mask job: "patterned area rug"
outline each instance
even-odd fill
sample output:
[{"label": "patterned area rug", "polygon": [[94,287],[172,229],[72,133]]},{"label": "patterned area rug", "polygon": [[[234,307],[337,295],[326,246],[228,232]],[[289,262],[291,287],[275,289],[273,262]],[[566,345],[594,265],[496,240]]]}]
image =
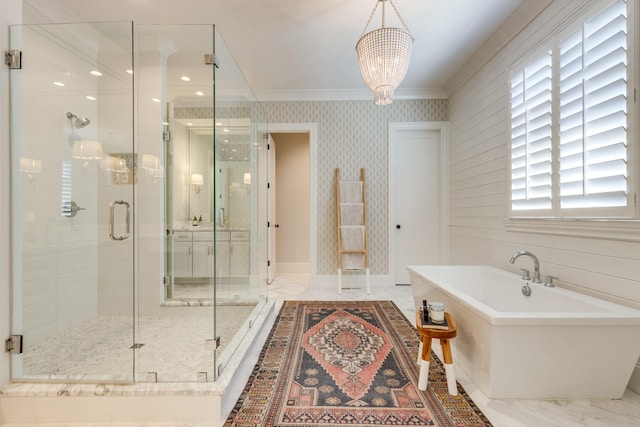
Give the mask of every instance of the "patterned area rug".
[{"label": "patterned area rug", "polygon": [[285,301],[261,353],[260,358],[244,390],[224,426],[302,427],[316,426],[491,426],[491,424],[458,384],[459,396],[449,396],[443,365],[432,352],[428,390],[418,391],[418,367],[416,361],[419,344],[419,336],[415,328],[391,301],[336,302],[332,301]]}]

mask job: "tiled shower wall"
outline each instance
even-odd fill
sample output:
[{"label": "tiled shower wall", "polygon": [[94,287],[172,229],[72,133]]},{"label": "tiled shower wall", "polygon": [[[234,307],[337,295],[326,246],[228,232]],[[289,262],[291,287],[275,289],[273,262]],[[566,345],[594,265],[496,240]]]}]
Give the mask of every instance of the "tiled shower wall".
[{"label": "tiled shower wall", "polygon": [[448,120],[448,101],[444,99],[428,99],[424,100],[399,100],[388,106],[377,106],[371,101],[277,101],[261,103],[266,110],[269,123],[316,123],[318,131],[317,140],[317,159],[311,159],[317,162],[317,275],[336,275],[337,263],[335,184],[335,168],[340,168],[342,179],[359,179],[359,171],[362,166],[366,169],[368,235],[370,264],[370,273],[374,275],[388,275],[388,122],[424,122]]}]

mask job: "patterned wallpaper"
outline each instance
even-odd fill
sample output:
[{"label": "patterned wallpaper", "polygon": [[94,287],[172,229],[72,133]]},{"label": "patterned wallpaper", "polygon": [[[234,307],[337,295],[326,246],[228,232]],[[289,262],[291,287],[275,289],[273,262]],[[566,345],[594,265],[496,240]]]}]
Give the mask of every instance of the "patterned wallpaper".
[{"label": "patterned wallpaper", "polygon": [[317,274],[322,275],[336,275],[337,261],[335,183],[335,168],[340,168],[342,179],[358,180],[360,167],[366,168],[368,237],[369,245],[370,273],[376,275],[388,275],[388,220],[387,216],[388,166],[388,122],[448,121],[448,101],[444,99],[394,101],[391,105],[383,107],[377,106],[371,101],[277,101],[260,103],[266,112],[268,123],[316,123],[318,128],[317,143],[317,170],[318,174],[317,203],[318,228],[317,233]]}]

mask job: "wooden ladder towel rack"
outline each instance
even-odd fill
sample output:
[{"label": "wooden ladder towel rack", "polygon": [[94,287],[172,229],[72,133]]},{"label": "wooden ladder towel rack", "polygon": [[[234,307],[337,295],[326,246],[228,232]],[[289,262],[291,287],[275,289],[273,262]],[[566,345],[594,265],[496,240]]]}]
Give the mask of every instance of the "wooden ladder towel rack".
[{"label": "wooden ladder towel rack", "polygon": [[338,251],[338,293],[341,294],[343,289],[342,282],[342,271],[364,271],[366,276],[366,292],[370,295],[369,259],[368,252],[366,202],[365,169],[360,168],[360,181],[341,181],[339,167],[335,172],[337,210],[336,223]]}]

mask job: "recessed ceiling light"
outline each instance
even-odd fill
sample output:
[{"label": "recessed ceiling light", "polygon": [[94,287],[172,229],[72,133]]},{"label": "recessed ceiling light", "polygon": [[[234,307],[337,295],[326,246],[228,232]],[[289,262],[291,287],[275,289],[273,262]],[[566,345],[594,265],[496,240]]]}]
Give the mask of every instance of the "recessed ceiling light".
[{"label": "recessed ceiling light", "polygon": [[90,95],[86,95],[88,96],[84,97],[88,100],[94,101],[98,98],[96,98]]},{"label": "recessed ceiling light", "polygon": [[66,85],[63,82],[55,81],[54,80],[53,84],[60,87],[64,87]]},{"label": "recessed ceiling light", "polygon": [[158,103],[162,102],[159,100],[161,99],[156,98],[152,98],[152,101]]},{"label": "recessed ceiling light", "polygon": [[187,82],[191,80],[189,76],[184,75],[180,77],[181,80]]},{"label": "recessed ceiling light", "polygon": [[91,72],[90,70],[90,74],[94,75],[95,76],[102,76],[102,73],[100,71],[96,70],[92,70]]},{"label": "recessed ceiling light", "polygon": [[198,96],[204,96],[204,93],[201,91],[197,91],[196,94]]},{"label": "recessed ceiling light", "polygon": [[220,122],[216,122],[215,124],[216,126],[220,126],[223,124]]},{"label": "recessed ceiling light", "polygon": [[231,131],[227,128],[224,128],[224,132],[229,132]]},{"label": "recessed ceiling light", "polygon": [[187,122],[186,125],[189,126],[193,126],[193,123],[189,122]]}]

